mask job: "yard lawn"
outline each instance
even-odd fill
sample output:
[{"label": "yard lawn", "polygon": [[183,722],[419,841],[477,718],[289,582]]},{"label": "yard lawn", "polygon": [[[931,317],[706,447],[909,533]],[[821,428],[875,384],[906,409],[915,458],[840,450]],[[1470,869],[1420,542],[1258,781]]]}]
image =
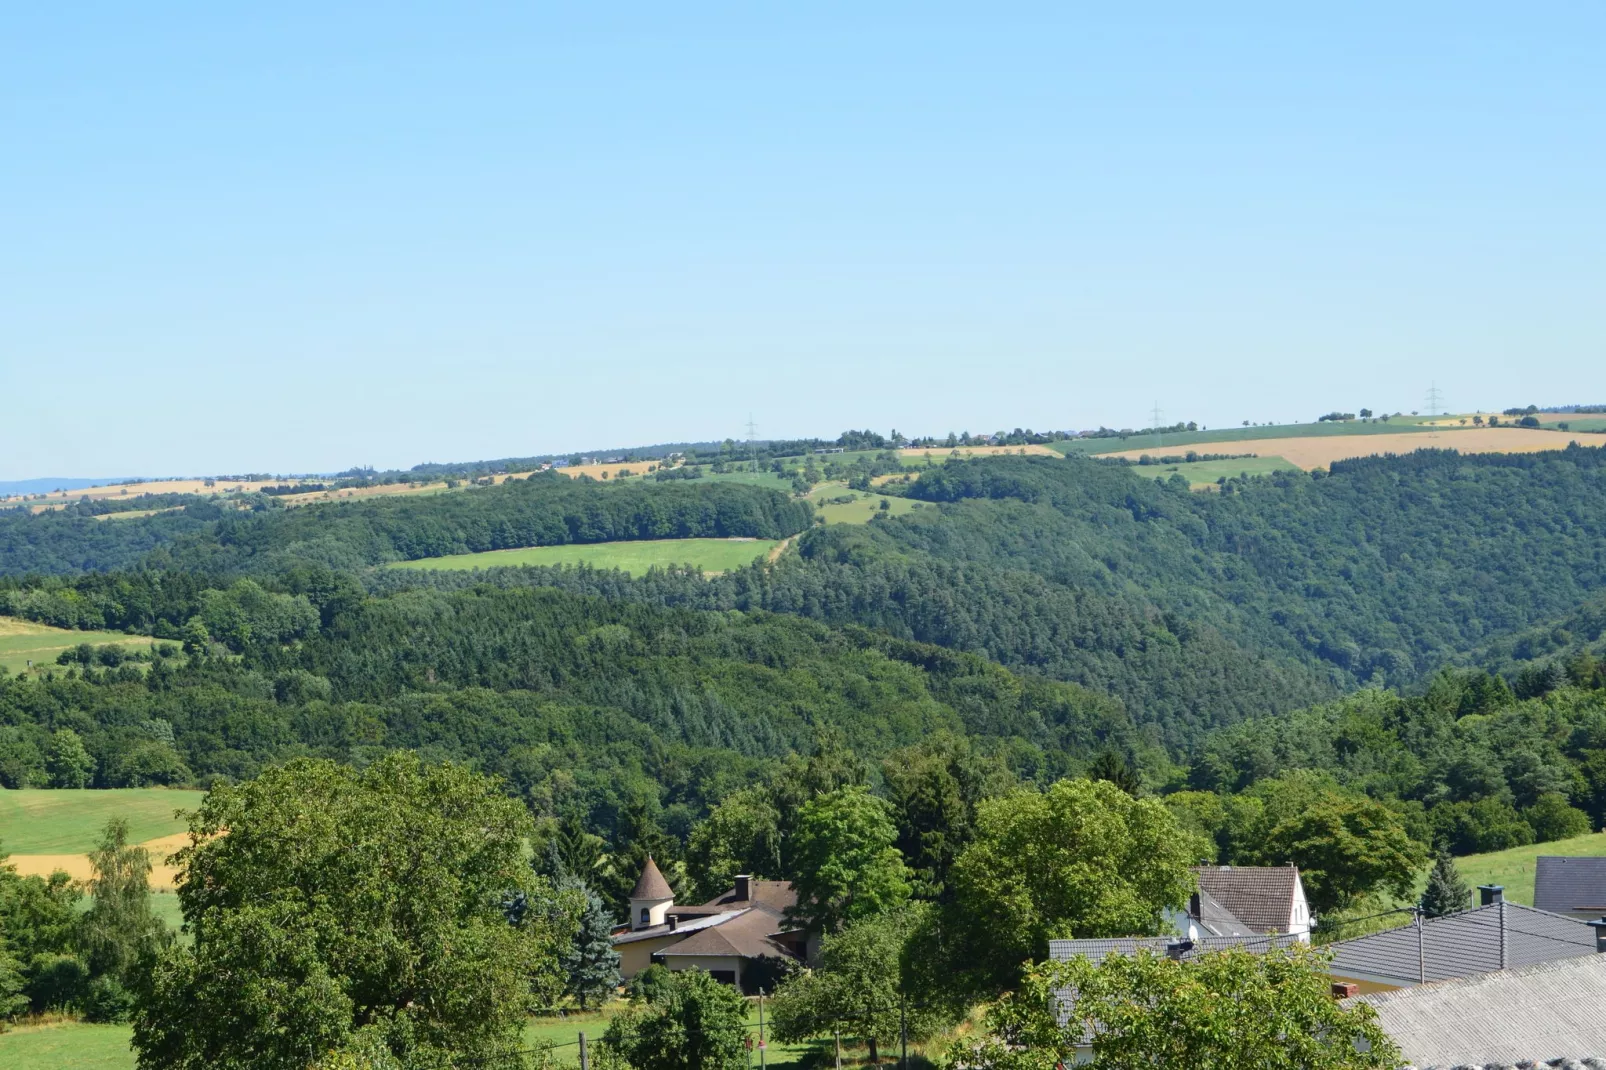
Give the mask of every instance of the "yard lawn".
[{"label": "yard lawn", "polygon": [[[618,1001],[605,1010],[581,1014],[577,1012],[560,1017],[531,1018],[523,1033],[527,1044],[531,1048],[544,1044],[562,1045],[553,1052],[559,1062],[566,1065],[578,1065],[578,1033],[585,1031],[589,1047],[601,1040],[611,1019],[628,1008],[627,1004]],[[770,1040],[766,1046],[767,1065],[781,1070],[802,1067],[804,1057],[814,1046],[808,1044],[782,1045]],[[749,1031],[756,1045],[759,1032],[758,1004],[750,999],[747,1021]],[[758,1066],[756,1046],[751,1064]]]},{"label": "yard lawn", "polygon": [[696,538],[692,539],[642,540],[586,544],[574,544],[493,551],[393,563],[390,567],[432,570],[468,570],[498,567],[576,565],[582,564],[601,569],[620,569],[632,575],[642,575],[650,569],[689,564],[708,573],[719,573],[744,566],[765,555],[778,544],[778,540]]},{"label": "yard lawn", "polygon": [[68,630],[8,617],[0,617],[0,670],[13,674],[24,671],[31,660],[36,667],[53,666],[60,652],[85,643],[97,646],[114,644],[139,649],[148,649],[154,641],[148,636],[139,636],[118,632]]}]

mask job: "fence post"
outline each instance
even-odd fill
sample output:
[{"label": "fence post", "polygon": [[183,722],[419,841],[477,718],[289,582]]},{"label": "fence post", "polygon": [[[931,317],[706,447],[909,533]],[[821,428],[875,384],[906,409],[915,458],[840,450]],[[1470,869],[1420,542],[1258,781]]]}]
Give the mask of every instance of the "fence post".
[{"label": "fence post", "polygon": [[580,1070],[589,1070],[589,1065],[586,1034],[582,1031],[578,1035],[579,1059]]},{"label": "fence post", "polygon": [[764,1070],[767,1066],[767,1056],[765,1030],[764,1005],[764,993],[761,987],[758,994],[759,1016],[759,1047],[760,1069]]},{"label": "fence post", "polygon": [[835,1070],[841,1070],[842,1066],[841,1057],[841,1044],[840,1029],[834,1030],[835,1048]]}]

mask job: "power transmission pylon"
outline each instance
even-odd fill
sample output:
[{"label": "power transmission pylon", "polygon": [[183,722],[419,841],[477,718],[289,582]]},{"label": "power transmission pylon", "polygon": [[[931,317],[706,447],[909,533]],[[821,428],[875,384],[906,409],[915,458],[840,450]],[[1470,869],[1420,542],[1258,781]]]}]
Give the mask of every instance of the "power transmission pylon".
[{"label": "power transmission pylon", "polygon": [[1156,399],[1152,412],[1152,425],[1156,438],[1156,447],[1163,446],[1163,434],[1161,427],[1162,412]]},{"label": "power transmission pylon", "polygon": [[756,426],[750,412],[746,427],[750,458],[753,467],[753,471],[756,475],[759,470],[756,454]]},{"label": "power transmission pylon", "polygon": [[1436,380],[1430,387],[1427,396],[1427,402],[1430,416],[1438,416],[1442,407],[1442,395],[1436,385]]}]

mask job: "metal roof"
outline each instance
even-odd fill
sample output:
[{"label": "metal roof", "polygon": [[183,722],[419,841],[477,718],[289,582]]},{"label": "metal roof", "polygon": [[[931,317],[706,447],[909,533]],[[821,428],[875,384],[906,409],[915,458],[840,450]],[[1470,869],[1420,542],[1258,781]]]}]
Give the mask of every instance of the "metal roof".
[{"label": "metal roof", "polygon": [[1328,946],[1334,957],[1330,972],[1339,977],[1375,978],[1387,983],[1406,985],[1460,978],[1502,969],[1595,954],[1595,934],[1587,922],[1508,902],[1503,902],[1339,942]]},{"label": "metal roof", "polygon": [[1391,1036],[1409,1062],[1422,1066],[1546,1065],[1555,1059],[1561,1067],[1578,1058],[1573,1052],[1606,1052],[1606,954],[1546,963],[1354,998],[1346,1002],[1370,1004],[1378,1014],[1378,1024]]},{"label": "metal roof", "polygon": [[694,933],[706,929],[721,925],[738,917],[746,911],[731,911],[698,918],[678,924],[672,928],[668,923],[625,933],[612,937],[612,944],[617,945],[661,937],[669,935]]},{"label": "metal roof", "polygon": [[1534,905],[1541,909],[1558,913],[1589,911],[1597,915],[1606,915],[1606,857],[1539,856],[1536,863]]}]

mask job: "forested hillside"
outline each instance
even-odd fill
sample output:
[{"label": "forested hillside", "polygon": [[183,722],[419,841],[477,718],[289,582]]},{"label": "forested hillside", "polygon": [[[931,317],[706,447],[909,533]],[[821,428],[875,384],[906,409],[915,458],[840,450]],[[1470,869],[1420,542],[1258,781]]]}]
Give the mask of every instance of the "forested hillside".
[{"label": "forested hillside", "polygon": [[266,573],[298,563],[314,562],[342,569],[357,569],[392,561],[520,547],[644,539],[707,537],[783,538],[807,528],[812,518],[812,506],[775,490],[737,484],[598,484],[549,472],[493,486],[427,496],[324,503],[302,508],[285,508],[270,496],[256,496],[250,509],[199,501],[178,513],[108,522],[74,515],[0,512],[0,576],[112,570],[143,563],[174,569]]},{"label": "forested hillside", "polygon": [[1029,780],[1079,770],[1106,746],[1128,753],[1146,749],[1118,704],[1072,685],[1018,677],[975,657],[779,615],[689,612],[539,590],[414,591],[344,604],[325,627],[306,596],[270,595],[244,581],[203,600],[212,633],[190,631],[187,655],[172,647],[148,665],[75,666],[53,679],[0,681],[0,782],[9,787],[47,784],[51,740],[62,728],[77,731],[95,760],[96,786],[205,782],[220,775],[237,781],[299,753],[363,762],[386,748],[407,748],[473,763],[503,776],[541,812],[571,814],[603,830],[633,801],[679,813],[678,829],[788,752],[809,752],[819,731],[834,727],[862,757],[872,758],[942,733],[977,739]]}]

